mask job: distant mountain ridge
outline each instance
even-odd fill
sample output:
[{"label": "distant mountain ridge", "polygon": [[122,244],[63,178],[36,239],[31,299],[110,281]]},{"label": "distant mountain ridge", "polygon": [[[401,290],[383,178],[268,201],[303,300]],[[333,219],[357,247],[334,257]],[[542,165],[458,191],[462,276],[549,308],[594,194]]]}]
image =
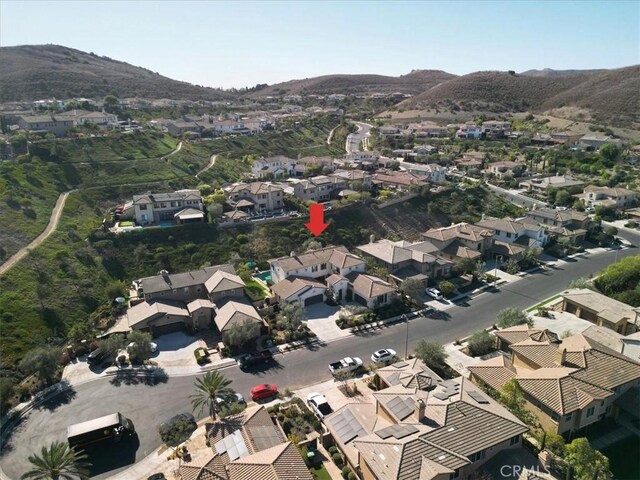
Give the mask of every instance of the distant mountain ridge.
[{"label": "distant mountain ridge", "polygon": [[224,100],[236,97],[230,93],[210,88],[202,87],[164,77],[147,69],[105,57],[58,45],[26,45],[0,48],[0,102],[34,100],[53,97],[61,98],[84,97],[95,98],[114,93],[123,98],[130,97],[156,98]]},{"label": "distant mountain ridge", "polygon": [[535,77],[553,77],[572,76],[577,75],[599,73],[607,71],[606,69],[593,69],[577,70],[573,69],[565,70],[558,70],[546,68],[544,69],[534,69],[528,70],[524,72],[519,73],[519,75]]}]

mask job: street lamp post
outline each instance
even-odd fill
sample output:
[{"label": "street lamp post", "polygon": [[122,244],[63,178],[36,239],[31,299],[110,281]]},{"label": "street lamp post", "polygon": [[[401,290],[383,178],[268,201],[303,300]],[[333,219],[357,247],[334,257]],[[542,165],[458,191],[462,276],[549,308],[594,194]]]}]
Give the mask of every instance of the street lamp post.
[{"label": "street lamp post", "polygon": [[499,261],[500,261],[500,263],[503,258],[502,256],[498,255],[496,258],[494,268],[494,288],[497,284],[497,270]]},{"label": "street lamp post", "polygon": [[405,359],[408,359],[408,352],[409,332],[409,320],[406,314],[402,314],[406,324],[405,349]]}]

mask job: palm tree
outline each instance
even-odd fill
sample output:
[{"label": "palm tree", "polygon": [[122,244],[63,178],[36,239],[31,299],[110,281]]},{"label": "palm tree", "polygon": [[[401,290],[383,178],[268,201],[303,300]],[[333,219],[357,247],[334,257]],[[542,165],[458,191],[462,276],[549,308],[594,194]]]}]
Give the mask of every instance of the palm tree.
[{"label": "palm tree", "polygon": [[195,389],[195,393],[189,396],[194,410],[199,408],[199,414],[207,407],[212,420],[215,421],[218,404],[215,398],[220,398],[226,402],[230,402],[236,399],[234,390],[228,387],[232,382],[223,375],[216,371],[212,371],[206,373],[203,377],[197,378],[194,384]]},{"label": "palm tree", "polygon": [[89,478],[89,468],[91,464],[85,461],[87,459],[87,455],[77,452],[66,443],[60,442],[53,442],[51,445],[42,447],[40,455],[35,454],[28,457],[28,461],[33,465],[33,469],[22,475],[21,479],[46,480],[73,480],[78,477],[83,480]]}]

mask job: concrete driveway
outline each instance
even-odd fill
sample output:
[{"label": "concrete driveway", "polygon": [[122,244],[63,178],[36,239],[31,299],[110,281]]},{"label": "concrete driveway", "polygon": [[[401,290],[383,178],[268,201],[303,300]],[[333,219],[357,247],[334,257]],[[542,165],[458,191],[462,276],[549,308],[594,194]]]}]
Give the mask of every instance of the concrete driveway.
[{"label": "concrete driveway", "polygon": [[348,329],[343,330],[338,327],[335,322],[339,317],[343,307],[339,306],[330,306],[323,302],[318,304],[312,305],[305,308],[305,312],[307,320],[307,325],[311,331],[315,333],[318,339],[323,342],[331,341],[351,335]]}]

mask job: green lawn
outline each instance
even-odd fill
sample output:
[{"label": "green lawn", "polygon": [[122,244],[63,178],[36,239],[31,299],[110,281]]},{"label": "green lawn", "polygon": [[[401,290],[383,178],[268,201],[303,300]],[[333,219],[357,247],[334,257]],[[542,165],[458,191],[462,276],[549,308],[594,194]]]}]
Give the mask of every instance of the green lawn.
[{"label": "green lawn", "polygon": [[315,468],[313,467],[309,469],[313,476],[315,480],[332,480],[332,478],[323,464],[321,464],[319,468]]},{"label": "green lawn", "polygon": [[258,281],[252,280],[246,283],[245,289],[252,301],[256,301],[266,297],[269,294]]}]

